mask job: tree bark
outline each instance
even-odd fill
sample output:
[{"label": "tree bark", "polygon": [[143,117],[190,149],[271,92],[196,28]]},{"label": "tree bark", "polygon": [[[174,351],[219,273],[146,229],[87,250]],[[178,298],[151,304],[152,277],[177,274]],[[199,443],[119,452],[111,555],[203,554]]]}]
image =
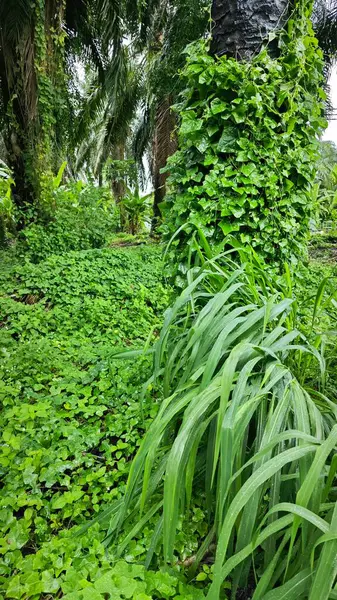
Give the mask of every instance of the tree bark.
[{"label": "tree bark", "polygon": [[[15,202],[22,210],[23,215],[28,204],[32,204],[37,200],[40,189],[40,171],[51,169],[57,161],[50,155],[49,145],[44,143],[43,135],[54,142],[57,125],[50,127],[49,123],[57,120],[61,121],[61,117],[54,115],[44,125],[44,117],[40,102],[42,94],[39,89],[41,74],[49,79],[52,86],[59,87],[60,74],[57,69],[62,63],[62,44],[57,42],[54,38],[62,35],[64,8],[63,0],[45,0],[44,6],[34,2],[27,2],[27,8],[14,35],[13,24],[16,20],[16,6],[13,0],[9,3],[0,0],[0,80],[4,119],[4,133],[8,162],[13,171],[15,183],[13,193]],[[42,108],[51,115],[54,108],[45,103]],[[39,37],[36,32],[40,26]]]},{"label": "tree bark", "polygon": [[[125,196],[126,192],[126,185],[124,181],[121,177],[112,180],[111,185],[112,193],[115,200],[116,205],[119,211],[120,219],[120,227],[122,231],[124,231],[126,222],[125,216],[125,212],[122,201]],[[125,147],[125,143],[120,143],[114,147],[113,151],[111,154],[112,159],[115,160],[121,161],[125,160],[126,151]]]},{"label": "tree bark", "polygon": [[[126,189],[125,184],[122,178],[116,178],[111,181],[111,186],[116,205],[119,205],[126,193]],[[113,160],[121,161],[125,160],[125,143],[120,143],[114,147],[113,151],[111,154]]]},{"label": "tree bark", "polygon": [[171,96],[167,96],[160,101],[157,106],[155,121],[155,128],[153,142],[153,148],[152,157],[153,155],[152,171],[154,190],[153,217],[152,224],[152,232],[154,232],[160,220],[161,215],[159,205],[164,200],[166,193],[166,181],[169,173],[161,173],[161,169],[165,167],[168,159],[177,149],[178,144],[177,140],[177,136],[175,132],[176,124],[176,119],[174,114],[171,109],[173,101]]},{"label": "tree bark", "polygon": [[[4,138],[7,156],[7,161],[13,172],[15,181],[13,192],[15,202],[20,208],[24,208],[27,204],[34,202],[34,189],[32,183],[27,176],[26,170],[25,157],[29,152],[36,128],[37,110],[37,81],[34,62],[35,58],[34,47],[34,22],[32,13],[20,31],[18,44],[7,33],[6,26],[2,27],[0,46],[0,75],[1,93],[4,113],[11,112],[13,117],[4,117]],[[6,15],[1,13],[0,17],[5,21]]]},{"label": "tree bark", "polygon": [[270,32],[281,29],[287,20],[289,0],[213,0],[212,11],[213,28],[211,52],[219,56],[226,54],[239,60],[249,60],[259,52]]}]

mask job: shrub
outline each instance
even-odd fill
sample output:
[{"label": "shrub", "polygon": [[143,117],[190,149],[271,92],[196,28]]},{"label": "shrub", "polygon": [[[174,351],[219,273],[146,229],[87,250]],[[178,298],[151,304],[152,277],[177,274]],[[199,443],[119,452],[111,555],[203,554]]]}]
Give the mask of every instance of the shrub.
[{"label": "shrub", "polygon": [[105,245],[110,235],[118,229],[118,216],[109,191],[90,185],[86,185],[80,182],[61,187],[55,191],[55,207],[50,221],[46,223],[38,221],[28,226],[22,233],[28,254],[35,263],[53,253],[58,254],[73,250],[81,250],[93,248],[99,248]]},{"label": "shrub", "polygon": [[4,246],[5,244],[8,231],[13,230],[14,226],[14,219],[13,215],[14,209],[12,199],[12,193],[11,188],[14,183],[11,172],[4,162],[0,160],[0,247]]}]

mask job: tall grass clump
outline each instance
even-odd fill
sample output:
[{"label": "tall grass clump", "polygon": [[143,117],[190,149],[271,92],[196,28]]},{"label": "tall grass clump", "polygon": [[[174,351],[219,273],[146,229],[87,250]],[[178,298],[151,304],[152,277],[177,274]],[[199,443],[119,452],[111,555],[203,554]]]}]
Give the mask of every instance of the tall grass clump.
[{"label": "tall grass clump", "polygon": [[[162,539],[164,559],[169,563],[174,561],[175,540],[179,519],[185,514],[196,495],[204,495],[209,521],[209,534],[202,543],[190,572],[193,576],[206,551],[215,544],[213,580],[208,591],[207,600],[219,600],[224,580],[231,580],[231,599],[240,597],[237,591],[254,582],[253,600],[326,600],[337,597],[337,589],[333,589],[337,570],[337,518],[335,476],[337,465],[336,446],[337,442],[336,407],[324,394],[325,366],[319,343],[312,344],[296,327],[296,302],[291,296],[290,285],[275,285],[255,261],[238,266],[227,254],[217,261],[209,260],[198,270],[190,270],[187,275],[188,285],[166,313],[160,337],[151,350],[154,362],[153,380],[162,384],[163,399],[158,413],[146,435],[132,465],[125,497],[111,522],[110,534],[121,528],[130,515],[142,514],[133,533],[158,511],[160,516],[148,557],[148,565],[157,542]],[[319,376],[307,385],[316,363]]]}]

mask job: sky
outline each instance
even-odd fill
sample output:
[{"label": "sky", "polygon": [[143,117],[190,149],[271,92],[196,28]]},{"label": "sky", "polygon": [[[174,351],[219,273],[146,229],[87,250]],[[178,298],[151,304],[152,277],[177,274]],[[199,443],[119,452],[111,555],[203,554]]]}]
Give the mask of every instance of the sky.
[{"label": "sky", "polygon": [[[330,79],[331,99],[334,109],[336,109],[336,116],[337,114],[337,66],[335,66],[332,72],[332,74]],[[329,122],[329,125],[325,132],[323,136],[323,140],[331,140],[337,144],[337,120],[333,120]]]}]

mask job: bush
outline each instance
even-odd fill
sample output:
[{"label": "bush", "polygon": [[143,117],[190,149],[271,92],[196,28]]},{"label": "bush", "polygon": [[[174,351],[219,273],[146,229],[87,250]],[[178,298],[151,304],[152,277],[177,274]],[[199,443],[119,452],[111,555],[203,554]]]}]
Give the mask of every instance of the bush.
[{"label": "bush", "polygon": [[58,254],[69,251],[103,247],[111,234],[117,230],[118,224],[118,216],[109,191],[92,185],[85,185],[82,181],[61,187],[55,191],[55,209],[52,219],[46,224],[40,220],[28,226],[23,232],[25,246],[33,262],[37,262],[51,254]]},{"label": "bush", "polygon": [[5,245],[8,232],[14,228],[13,207],[11,187],[14,182],[12,178],[12,174],[10,170],[4,162],[0,160],[0,247]]}]

